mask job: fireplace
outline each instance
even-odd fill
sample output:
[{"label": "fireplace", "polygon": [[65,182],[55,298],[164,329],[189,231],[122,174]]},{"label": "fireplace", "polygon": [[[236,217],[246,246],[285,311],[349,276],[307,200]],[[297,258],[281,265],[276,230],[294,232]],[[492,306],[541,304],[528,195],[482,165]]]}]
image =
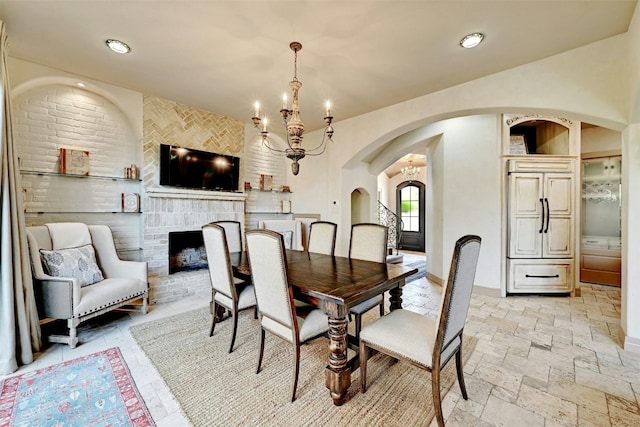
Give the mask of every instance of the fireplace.
[{"label": "fireplace", "polygon": [[182,271],[193,271],[207,268],[208,264],[201,229],[194,231],[169,232],[169,274],[173,274]]}]

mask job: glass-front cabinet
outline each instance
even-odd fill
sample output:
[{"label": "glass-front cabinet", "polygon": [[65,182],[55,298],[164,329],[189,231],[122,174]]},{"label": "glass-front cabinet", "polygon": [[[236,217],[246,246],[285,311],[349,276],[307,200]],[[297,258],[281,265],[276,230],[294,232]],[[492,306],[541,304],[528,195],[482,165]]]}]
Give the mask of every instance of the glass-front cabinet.
[{"label": "glass-front cabinet", "polygon": [[580,280],[586,282],[620,286],[621,280],[621,208],[622,204],[621,195],[621,174],[622,160],[621,156],[613,156],[589,159],[583,159],[582,164],[582,231]]}]

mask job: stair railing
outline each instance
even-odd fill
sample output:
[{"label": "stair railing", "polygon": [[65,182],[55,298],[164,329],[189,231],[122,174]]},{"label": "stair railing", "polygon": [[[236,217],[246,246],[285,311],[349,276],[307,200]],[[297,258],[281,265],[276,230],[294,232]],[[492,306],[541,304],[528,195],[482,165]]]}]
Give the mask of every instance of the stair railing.
[{"label": "stair railing", "polygon": [[403,222],[400,216],[398,216],[395,212],[391,210],[378,200],[378,223],[387,226],[388,230],[388,240],[387,245],[388,249],[391,249],[391,253],[395,249],[397,255],[399,249],[403,228]]}]

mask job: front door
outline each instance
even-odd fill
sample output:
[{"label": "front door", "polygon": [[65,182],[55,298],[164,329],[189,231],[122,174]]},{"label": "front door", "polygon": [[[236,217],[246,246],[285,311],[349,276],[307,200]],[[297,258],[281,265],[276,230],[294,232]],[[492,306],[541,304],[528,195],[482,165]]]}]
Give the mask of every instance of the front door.
[{"label": "front door", "polygon": [[401,217],[403,224],[403,229],[400,244],[400,249],[405,250],[421,252],[425,252],[425,185],[417,181],[408,181],[399,185],[396,190],[396,199],[397,203],[396,210]]}]

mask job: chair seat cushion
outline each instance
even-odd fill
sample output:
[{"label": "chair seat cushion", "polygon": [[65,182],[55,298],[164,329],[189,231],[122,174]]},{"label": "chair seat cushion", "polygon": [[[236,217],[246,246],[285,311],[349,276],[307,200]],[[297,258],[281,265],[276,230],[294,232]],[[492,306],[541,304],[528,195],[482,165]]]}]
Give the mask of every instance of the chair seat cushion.
[{"label": "chair seat cushion", "polygon": [[81,288],[80,301],[78,305],[74,307],[74,317],[83,316],[89,313],[103,309],[121,302],[130,300],[142,295],[147,291],[147,283],[141,280],[133,278],[108,278],[89,286]]},{"label": "chair seat cushion", "polygon": [[408,310],[399,309],[375,320],[361,329],[360,340],[369,343],[381,348],[383,352],[397,355],[415,362],[427,367],[431,367],[433,352],[436,336],[436,321],[430,318]]},{"label": "chair seat cushion", "polygon": [[355,306],[350,309],[350,312],[357,314],[362,314],[379,305],[383,303],[383,295],[378,295]]},{"label": "chair seat cushion", "polygon": [[[240,281],[235,283],[237,288],[238,296],[238,310],[242,310],[256,305],[256,301],[254,289],[253,285],[249,285],[245,282]],[[233,303],[232,299],[225,295],[217,291],[215,294],[214,300],[224,306],[230,309],[233,307]]]},{"label": "chair seat cushion", "polygon": [[[299,339],[301,343],[317,336],[329,330],[327,315],[321,310],[309,305],[305,305],[300,307],[296,307],[298,327],[299,329]],[[290,342],[293,342],[292,329],[288,328],[277,322],[263,315],[262,322],[262,326],[273,333]]]},{"label": "chair seat cushion", "polygon": [[72,278],[77,279],[81,287],[91,285],[104,279],[103,275],[97,264],[96,259],[95,250],[91,244],[71,248],[55,250],[40,250],[41,257],[45,270],[50,276]]}]

